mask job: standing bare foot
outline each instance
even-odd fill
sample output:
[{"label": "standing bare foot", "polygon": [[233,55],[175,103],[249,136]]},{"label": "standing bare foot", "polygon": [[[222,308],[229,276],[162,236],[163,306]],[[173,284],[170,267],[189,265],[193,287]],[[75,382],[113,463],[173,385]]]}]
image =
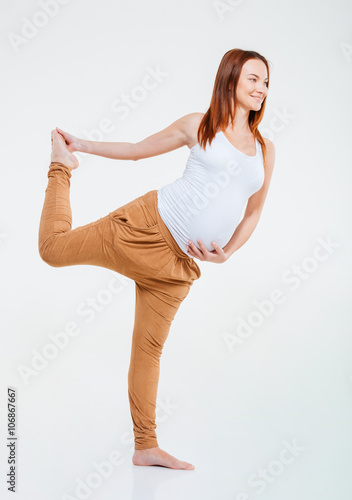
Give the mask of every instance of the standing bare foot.
[{"label": "standing bare foot", "polygon": [[55,129],[51,131],[51,139],[52,147],[51,158],[51,162],[58,162],[62,163],[66,166],[71,170],[76,169],[79,165],[78,159],[70,152],[68,150],[64,139],[61,134],[59,134]]},{"label": "standing bare foot", "polygon": [[134,465],[145,466],[157,465],[174,469],[194,470],[195,466],[191,464],[177,459],[166,452],[162,450],[158,447],[151,448],[142,450],[135,450],[132,460]]}]

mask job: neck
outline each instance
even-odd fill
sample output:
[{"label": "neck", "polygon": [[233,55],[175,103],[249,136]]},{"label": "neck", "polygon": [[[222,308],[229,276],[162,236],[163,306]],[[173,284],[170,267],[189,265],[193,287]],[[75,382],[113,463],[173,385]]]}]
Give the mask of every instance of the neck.
[{"label": "neck", "polygon": [[252,133],[249,127],[248,120],[249,116],[249,112],[248,109],[245,109],[238,105],[237,105],[233,122],[233,124],[232,125],[230,121],[227,128],[231,131],[236,132],[236,134],[247,135]]}]

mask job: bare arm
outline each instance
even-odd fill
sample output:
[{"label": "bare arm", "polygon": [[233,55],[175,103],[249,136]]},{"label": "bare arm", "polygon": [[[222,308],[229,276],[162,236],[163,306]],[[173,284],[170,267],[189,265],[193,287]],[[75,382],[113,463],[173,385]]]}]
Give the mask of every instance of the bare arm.
[{"label": "bare arm", "polygon": [[59,129],[58,130],[64,137],[70,151],[79,151],[109,158],[123,160],[137,160],[163,154],[181,147],[190,143],[194,134],[194,126],[199,120],[199,113],[191,113],[180,118],[164,129],[152,135],[137,143],[123,142],[110,142],[90,141],[77,138]]}]

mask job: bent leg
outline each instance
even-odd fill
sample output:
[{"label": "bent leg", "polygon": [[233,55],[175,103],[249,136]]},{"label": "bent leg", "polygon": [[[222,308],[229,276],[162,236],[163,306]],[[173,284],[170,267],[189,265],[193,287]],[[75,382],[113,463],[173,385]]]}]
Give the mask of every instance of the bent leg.
[{"label": "bent leg", "polygon": [[88,224],[72,230],[72,215],[70,203],[70,179],[72,175],[70,169],[61,162],[51,162],[48,173],[48,183],[45,193],[45,197],[40,222],[38,244],[40,256],[46,263],[54,267],[60,267],[81,264],[95,265],[108,268],[119,272],[119,265],[114,252],[114,259],[111,258],[111,245],[116,227],[108,215]]},{"label": "bent leg", "polygon": [[128,392],[135,439],[135,450],[157,447],[158,443],[155,430],[156,404],[160,367],[160,359],[163,347],[169,332],[171,324],[180,305],[189,292],[191,285],[169,285],[163,284],[163,289],[146,286],[136,282],[136,293],[135,316],[130,365],[128,375]]}]

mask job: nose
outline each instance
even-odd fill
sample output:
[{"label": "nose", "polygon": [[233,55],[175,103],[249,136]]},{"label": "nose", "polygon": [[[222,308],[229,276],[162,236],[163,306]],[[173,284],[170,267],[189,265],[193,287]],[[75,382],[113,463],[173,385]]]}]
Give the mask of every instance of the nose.
[{"label": "nose", "polygon": [[259,83],[257,84],[256,89],[257,92],[264,95],[264,97],[267,93],[268,89],[265,82],[261,83],[263,84]]}]

